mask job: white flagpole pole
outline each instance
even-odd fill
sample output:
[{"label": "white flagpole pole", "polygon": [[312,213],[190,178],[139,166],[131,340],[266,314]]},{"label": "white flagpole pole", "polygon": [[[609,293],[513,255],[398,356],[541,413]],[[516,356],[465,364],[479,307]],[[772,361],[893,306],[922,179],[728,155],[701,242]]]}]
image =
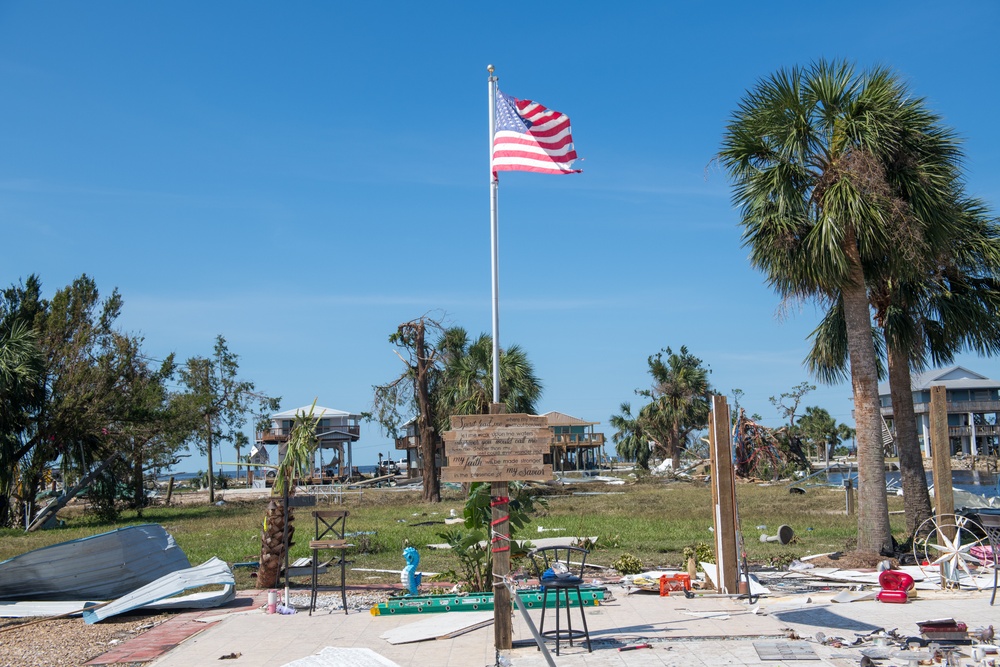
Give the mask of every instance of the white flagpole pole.
[{"label": "white flagpole pole", "polygon": [[488,65],[489,79],[489,139],[490,163],[491,240],[492,296],[492,352],[493,374],[493,403],[500,403],[500,382],[499,367],[500,363],[499,330],[499,281],[498,258],[498,179],[492,168],[493,146],[496,122],[496,101],[497,77],[493,75],[494,69],[492,65]]}]

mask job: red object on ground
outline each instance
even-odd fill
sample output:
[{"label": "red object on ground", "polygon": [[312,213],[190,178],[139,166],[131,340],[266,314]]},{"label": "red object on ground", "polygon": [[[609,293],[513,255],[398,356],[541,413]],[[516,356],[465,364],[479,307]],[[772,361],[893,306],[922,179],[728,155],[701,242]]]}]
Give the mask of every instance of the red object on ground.
[{"label": "red object on ground", "polygon": [[618,651],[627,651],[640,649],[647,648],[652,648],[652,645],[648,643],[639,644],[635,645],[622,647],[618,648]]},{"label": "red object on ground", "polygon": [[914,581],[912,576],[903,572],[891,570],[886,570],[879,574],[879,582],[883,589],[876,596],[879,601],[887,603],[906,603],[908,599],[907,591],[914,587]]},{"label": "red object on ground", "polygon": [[885,603],[893,603],[902,604],[908,602],[908,597],[906,591],[900,591],[882,590],[876,596],[879,601]]},{"label": "red object on ground", "polygon": [[900,591],[904,591],[908,590],[914,586],[914,580],[908,573],[892,570],[886,570],[879,574],[879,583],[884,590]]},{"label": "red object on ground", "polygon": [[691,579],[689,574],[684,573],[676,574],[669,577],[666,575],[660,575],[659,584],[660,596],[668,596],[670,592],[679,592],[691,590]]}]

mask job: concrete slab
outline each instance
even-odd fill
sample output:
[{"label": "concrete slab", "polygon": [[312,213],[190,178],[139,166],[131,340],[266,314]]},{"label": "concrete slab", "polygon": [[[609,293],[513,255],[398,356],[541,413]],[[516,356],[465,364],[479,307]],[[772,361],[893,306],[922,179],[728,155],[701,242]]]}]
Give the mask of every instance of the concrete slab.
[{"label": "concrete slab", "polygon": [[[756,606],[728,598],[689,598],[642,593],[628,595],[618,586],[609,587],[615,598],[585,611],[594,651],[590,654],[578,640],[571,648],[564,641],[557,665],[586,667],[705,666],[735,665],[773,667],[777,662],[761,660],[753,642],[798,639],[808,643],[819,659],[800,664],[843,667],[859,664],[861,647],[846,646],[859,634],[868,634],[880,628],[896,629],[905,637],[918,635],[917,621],[947,617],[966,622],[970,628],[992,624],[1000,628],[1000,607],[989,606],[989,591],[923,593],[907,604],[885,604],[873,600],[839,604],[831,601],[836,592],[759,600]],[[319,654],[326,647],[367,648],[402,667],[473,667],[497,665],[491,625],[451,639],[392,645],[380,637],[384,632],[414,622],[414,615],[376,616],[354,610],[349,614],[289,615],[244,614],[227,617],[153,662],[154,667],[186,667],[218,663],[219,657],[239,651],[241,667],[279,667],[298,659]],[[516,647],[502,656],[513,667],[545,667],[545,659],[532,642],[530,631],[516,613],[512,627]],[[845,646],[826,645],[814,639],[819,631],[828,638],[843,637]],[[618,648],[646,643],[652,647],[621,652]],[[537,626],[541,612],[531,611],[531,617]],[[581,610],[573,608],[574,629]],[[546,622],[546,630],[554,626],[552,616]]]}]

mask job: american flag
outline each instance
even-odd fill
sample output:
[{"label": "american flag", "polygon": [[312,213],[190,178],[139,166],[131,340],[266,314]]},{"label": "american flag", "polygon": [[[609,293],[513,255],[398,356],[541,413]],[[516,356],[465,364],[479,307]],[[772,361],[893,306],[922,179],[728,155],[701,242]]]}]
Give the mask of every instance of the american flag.
[{"label": "american flag", "polygon": [[492,168],[495,175],[497,171],[525,171],[555,174],[580,173],[579,169],[572,169],[572,164],[577,157],[572,138],[569,117],[529,100],[519,100],[496,90],[496,121],[493,142]]}]

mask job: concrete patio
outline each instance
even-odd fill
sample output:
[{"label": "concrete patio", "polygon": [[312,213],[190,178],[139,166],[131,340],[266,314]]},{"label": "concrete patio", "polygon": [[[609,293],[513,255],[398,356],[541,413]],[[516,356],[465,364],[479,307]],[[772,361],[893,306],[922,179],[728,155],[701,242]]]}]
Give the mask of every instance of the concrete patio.
[{"label": "concrete patio", "polygon": [[[916,622],[951,617],[970,627],[1000,626],[1000,607],[989,606],[989,591],[921,591],[918,597],[907,604],[888,604],[872,601],[833,603],[834,592],[759,599],[755,605],[724,597],[666,597],[645,593],[628,594],[619,586],[611,585],[613,599],[586,611],[594,651],[590,653],[578,642],[571,648],[564,641],[560,656],[552,656],[556,665],[604,666],[713,665],[787,665],[807,658],[812,665],[858,665],[864,648],[888,659],[879,664],[904,665],[906,661],[890,657],[900,649],[879,647],[870,641],[854,646],[846,645],[881,628],[907,637],[920,635]],[[431,614],[373,616],[368,612],[268,615],[255,606],[251,610],[225,615],[151,663],[157,667],[185,667],[214,664],[225,656],[236,656],[230,664],[242,667],[280,666],[314,655],[329,646],[344,649],[334,661],[316,658],[309,665],[397,665],[401,667],[475,667],[497,665],[492,624],[448,639],[391,644],[381,635],[414,623],[426,623]],[[532,642],[532,634],[515,610],[513,632],[515,648],[500,658],[515,667],[534,667],[548,664]],[[435,613],[447,624],[470,612]],[[648,643],[650,647],[619,652],[619,649]],[[831,645],[829,638],[845,638],[843,646]],[[825,644],[816,640],[820,632],[828,638]],[[777,660],[773,652],[781,646],[784,652]],[[530,611],[536,625],[540,611]],[[573,609],[573,619],[579,621],[579,610]]]}]

